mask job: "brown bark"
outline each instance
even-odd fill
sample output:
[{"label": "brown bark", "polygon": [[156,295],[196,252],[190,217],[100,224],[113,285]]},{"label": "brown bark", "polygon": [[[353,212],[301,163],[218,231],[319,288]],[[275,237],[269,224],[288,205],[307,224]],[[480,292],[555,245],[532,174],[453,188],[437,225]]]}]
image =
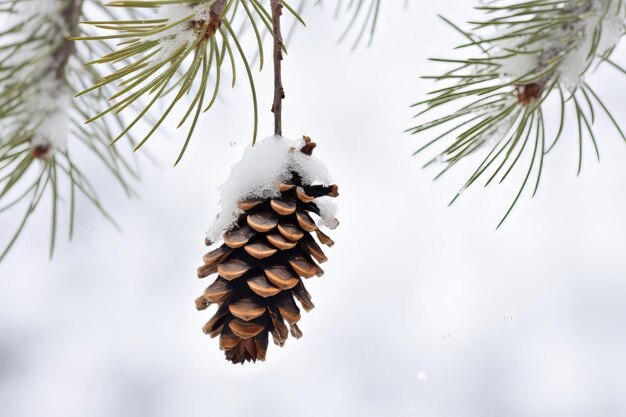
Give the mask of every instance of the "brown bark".
[{"label": "brown bark", "polygon": [[281,30],[281,25],[280,21],[282,14],[283,5],[281,0],[271,0],[271,5],[273,25],[274,53],[273,52],[274,62],[274,99],[272,109],[275,119],[275,134],[282,137],[282,101],[285,97],[284,88],[282,82],[283,40]]},{"label": "brown bark", "polygon": [[59,28],[60,32],[67,28],[67,33],[61,33],[60,36],[64,36],[63,42],[53,54],[52,59],[53,66],[52,70],[58,80],[64,80],[65,76],[65,68],[70,58],[75,51],[76,46],[74,41],[68,39],[79,35],[79,24],[84,0],[68,0],[66,8],[62,12],[62,18],[66,28]]}]

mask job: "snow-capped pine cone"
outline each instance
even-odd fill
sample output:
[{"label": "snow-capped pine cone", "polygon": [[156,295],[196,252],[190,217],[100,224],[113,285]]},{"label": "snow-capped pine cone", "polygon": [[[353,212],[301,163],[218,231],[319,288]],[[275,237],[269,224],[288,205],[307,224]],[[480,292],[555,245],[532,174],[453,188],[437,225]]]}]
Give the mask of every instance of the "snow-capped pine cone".
[{"label": "snow-capped pine cone", "polygon": [[[226,359],[236,364],[248,361],[265,360],[270,332],[276,345],[283,346],[289,333],[285,320],[293,337],[299,338],[303,335],[297,325],[301,317],[295,298],[308,313],[314,306],[301,278],[321,276],[325,273],[318,264],[325,262],[327,258],[311,233],[315,233],[322,244],[331,246],[335,243],[320,230],[309,213],[321,214],[315,202],[316,198],[325,196],[338,197],[338,186],[311,186],[303,185],[299,175],[293,172],[291,181],[279,185],[280,197],[265,200],[257,199],[241,201],[238,207],[245,212],[239,218],[235,227],[223,234],[223,245],[205,255],[204,266],[199,268],[198,275],[201,279],[217,272],[218,278],[196,301],[196,306],[200,311],[208,308],[210,304],[218,304],[218,311],[204,327],[204,332],[212,337],[220,336],[220,348],[226,352]],[[312,150],[308,144],[302,151],[309,154]]]}]

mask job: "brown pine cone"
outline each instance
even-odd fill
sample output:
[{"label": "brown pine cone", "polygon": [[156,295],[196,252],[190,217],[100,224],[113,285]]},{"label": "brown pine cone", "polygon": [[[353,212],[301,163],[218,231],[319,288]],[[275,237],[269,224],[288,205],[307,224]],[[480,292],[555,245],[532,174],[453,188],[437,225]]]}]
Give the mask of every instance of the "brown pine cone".
[{"label": "brown pine cone", "polygon": [[[327,261],[326,256],[311,234],[315,233],[322,244],[331,246],[335,243],[320,230],[309,213],[320,215],[320,211],[315,202],[316,198],[325,196],[338,197],[338,186],[304,185],[299,174],[293,171],[291,181],[279,185],[280,197],[269,199],[253,199],[239,202],[239,207],[244,213],[239,217],[235,227],[223,234],[223,245],[205,255],[204,264],[198,271],[198,276],[202,279],[217,272],[217,278],[196,301],[197,310],[207,309],[213,303],[218,305],[217,312],[204,327],[204,332],[212,337],[220,337],[220,349],[225,351],[227,360],[236,364],[248,361],[265,360],[268,344],[268,336],[271,332],[275,344],[283,347],[290,331],[293,337],[299,338],[303,335],[297,325],[301,317],[295,298],[307,312],[314,308],[311,298],[304,285],[302,278],[321,276],[325,273],[318,264]],[[308,140],[301,152],[310,155],[316,145]]]}]

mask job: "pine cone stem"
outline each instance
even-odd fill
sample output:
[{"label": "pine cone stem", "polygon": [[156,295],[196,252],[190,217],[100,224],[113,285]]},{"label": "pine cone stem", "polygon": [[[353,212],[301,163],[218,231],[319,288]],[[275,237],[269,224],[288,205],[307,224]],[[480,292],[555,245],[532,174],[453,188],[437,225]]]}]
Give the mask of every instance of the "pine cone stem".
[{"label": "pine cone stem", "polygon": [[273,27],[273,32],[274,48],[273,52],[274,66],[274,99],[272,109],[275,120],[275,134],[282,137],[282,101],[285,97],[284,87],[282,81],[283,40],[281,31],[282,1],[280,0],[271,0],[271,4]]}]

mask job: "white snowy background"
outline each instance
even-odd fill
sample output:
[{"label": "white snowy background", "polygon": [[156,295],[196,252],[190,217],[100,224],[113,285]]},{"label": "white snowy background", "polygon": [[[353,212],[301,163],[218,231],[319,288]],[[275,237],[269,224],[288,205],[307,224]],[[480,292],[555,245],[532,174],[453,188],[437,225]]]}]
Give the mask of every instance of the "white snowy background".
[{"label": "white snowy background", "polygon": [[[457,170],[440,182],[431,182],[434,171],[420,171],[422,160],[409,156],[429,136],[409,137],[401,132],[410,125],[413,112],[406,106],[422,97],[432,85],[417,77],[441,70],[426,57],[448,55],[460,38],[434,16],[439,12],[459,22],[472,18],[472,0],[412,1],[405,13],[402,1],[385,2],[374,46],[350,53],[350,43],[335,44],[345,22],[334,22],[330,5],[307,12],[308,27],[293,38],[285,64],[285,135],[296,137],[306,133],[320,143],[316,155],[326,161],[341,189],[340,228],[332,234],[338,244],[330,250],[325,277],[307,282],[317,308],[302,318],[304,338],[281,349],[270,346],[267,363],[233,367],[201,329],[211,313],[195,311],[193,300],[209,284],[194,277],[204,254],[203,235],[217,211],[218,188],[249,142],[251,127],[249,95],[244,78],[233,93],[225,90],[219,107],[202,119],[202,125],[180,167],[170,168],[185,135],[171,124],[145,148],[159,160],[158,167],[143,161],[141,199],[128,201],[96,163],[87,168],[124,231],[118,233],[83,201],[73,243],[60,245],[52,262],[47,261],[49,213],[41,210],[0,269],[0,417],[67,417],[276,416],[581,417],[626,415],[626,147],[604,119],[598,122],[601,165],[587,151],[582,175],[577,177],[576,137],[567,135],[547,161],[540,193],[533,199],[524,197],[503,229],[493,230],[515,192],[515,183],[467,192],[455,207],[445,207],[472,168]],[[624,123],[626,78],[609,68],[603,68],[590,79]],[[266,71],[258,81],[262,114],[261,137],[272,132],[270,73]],[[9,233],[19,217],[0,216],[0,234]],[[616,59],[626,64],[626,47],[620,46]]]}]

